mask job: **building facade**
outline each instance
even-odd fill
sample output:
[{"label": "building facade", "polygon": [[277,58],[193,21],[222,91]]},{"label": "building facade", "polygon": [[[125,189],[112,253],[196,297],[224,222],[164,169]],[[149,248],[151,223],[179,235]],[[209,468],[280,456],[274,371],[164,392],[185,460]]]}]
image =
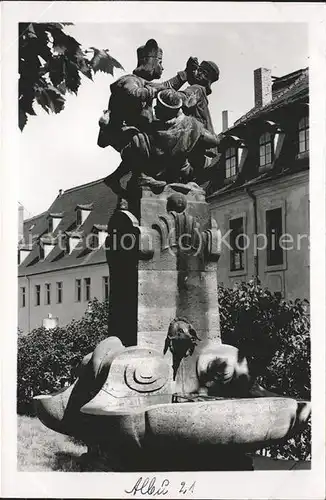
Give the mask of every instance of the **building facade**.
[{"label": "building facade", "polygon": [[100,180],[61,192],[46,212],[25,221],[23,227],[23,237],[20,241],[18,252],[18,284],[19,302],[18,325],[19,330],[25,333],[43,325],[47,318],[57,318],[60,327],[75,319],[80,319],[86,311],[89,301],[95,298],[102,300],[109,299],[109,279],[105,253],[105,244],[107,222],[114,210],[117,202],[116,195]]},{"label": "building facade", "polygon": [[[264,286],[288,299],[309,298],[309,117],[308,109],[309,95],[308,70],[304,69],[275,79],[269,70],[260,67],[254,74],[255,106],[229,128],[227,122],[227,112],[223,112],[224,137],[219,156],[207,171],[206,187],[212,215],[217,221],[223,236],[222,252],[218,266],[218,280],[226,286],[257,277]],[[104,246],[107,224],[118,202],[115,194],[100,180],[61,192],[46,212],[20,223],[19,227],[20,239],[18,254],[19,298],[18,328],[26,333],[54,318],[62,326],[82,316],[93,298],[103,300],[109,297],[109,270],[106,261]]]},{"label": "building facade", "polygon": [[238,281],[247,281],[253,277],[258,277],[263,285],[287,299],[309,298],[309,119],[308,106],[309,98],[308,69],[303,69],[279,78],[273,78],[269,70],[260,68],[254,72],[255,92],[255,107],[234,123],[232,127],[227,128],[224,112],[225,136],[221,145],[221,154],[218,160],[210,169],[208,191],[212,214],[218,223],[223,235],[222,254],[218,265],[219,282],[231,287]]}]

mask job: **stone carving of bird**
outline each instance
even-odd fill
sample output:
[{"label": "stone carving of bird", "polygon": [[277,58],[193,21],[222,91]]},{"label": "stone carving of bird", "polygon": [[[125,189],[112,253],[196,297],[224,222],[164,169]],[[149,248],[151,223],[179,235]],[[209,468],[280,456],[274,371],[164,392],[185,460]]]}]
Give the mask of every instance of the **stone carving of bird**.
[{"label": "stone carving of bird", "polygon": [[101,71],[113,75],[113,68],[124,69],[120,63],[114,58],[109,54],[109,49],[98,49],[94,47],[90,47],[90,50],[85,52],[88,53],[93,50],[93,56],[91,60],[90,59],[90,64],[94,72]]},{"label": "stone carving of bird", "polygon": [[186,357],[193,354],[198,341],[200,341],[194,328],[190,322],[186,318],[178,317],[171,321],[165,343],[163,354],[166,354],[168,348],[172,354],[173,360],[173,380],[175,380],[177,371],[179,367],[181,360]]}]

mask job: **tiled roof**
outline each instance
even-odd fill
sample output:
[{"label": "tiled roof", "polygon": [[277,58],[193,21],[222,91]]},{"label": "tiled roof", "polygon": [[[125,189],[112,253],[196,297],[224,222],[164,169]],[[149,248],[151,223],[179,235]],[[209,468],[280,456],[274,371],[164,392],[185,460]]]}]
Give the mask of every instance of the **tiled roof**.
[{"label": "tiled roof", "polygon": [[[96,181],[69,189],[57,197],[47,211],[32,218],[24,221],[24,241],[21,247],[27,248],[30,242],[33,241],[32,250],[29,255],[18,268],[19,276],[31,275],[66,268],[102,263],[106,263],[105,252],[103,248],[96,249],[92,251],[85,251],[85,238],[92,230],[95,225],[102,230],[107,227],[108,221],[117,206],[117,196],[104,184],[103,178]],[[81,234],[83,239],[69,255],[58,245],[60,235],[64,235],[70,232]],[[57,244],[44,261],[39,259],[39,245],[37,240],[41,238],[50,243],[54,240]],[[90,214],[82,225],[76,227],[76,207],[88,209],[92,208]],[[53,233],[48,236],[48,217],[62,215],[62,219]]]},{"label": "tiled roof", "polygon": [[307,170],[309,167],[309,162],[308,158],[304,158],[301,162],[297,160],[295,168],[290,168],[282,169],[282,171],[276,171],[272,169],[268,171],[241,182],[236,181],[232,183],[223,186],[218,189],[213,189],[209,185],[207,198],[208,202],[211,199],[221,195],[230,193],[245,189],[259,184],[263,182],[267,182],[288,176],[289,175]]},{"label": "tiled roof", "polygon": [[[273,95],[272,100],[269,104],[262,106],[253,108],[235,122],[233,126],[236,126],[261,115],[269,112],[284,105],[297,100],[302,96],[308,95],[309,89],[309,79],[308,68],[306,68],[273,80]],[[230,127],[231,130],[234,127]]]},{"label": "tiled roof", "polygon": [[[208,174],[210,178],[206,188],[209,199],[216,196],[223,195],[258,184],[262,182],[269,182],[277,178],[309,169],[309,151],[300,155],[293,155],[289,162],[289,157],[277,158],[270,169],[262,173],[258,168],[259,158],[254,159],[250,155],[242,166],[242,170],[232,182],[226,183],[224,178],[225,166],[223,155],[211,166]],[[290,104],[297,102],[307,102],[309,98],[309,78],[308,67],[275,79],[272,87],[273,95],[272,101],[267,105],[253,108],[239,119],[230,127],[224,132],[228,138],[240,134],[240,129],[244,129],[248,126],[250,131],[251,120],[264,116],[264,121],[273,120],[271,113],[276,109],[281,108],[285,108]]]}]

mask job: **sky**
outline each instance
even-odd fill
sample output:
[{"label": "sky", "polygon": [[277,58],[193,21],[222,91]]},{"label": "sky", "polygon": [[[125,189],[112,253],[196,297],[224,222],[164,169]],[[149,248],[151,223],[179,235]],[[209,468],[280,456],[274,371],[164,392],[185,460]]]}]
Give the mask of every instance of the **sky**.
[{"label": "sky", "polygon": [[118,166],[120,158],[118,153],[109,147],[104,149],[97,147],[98,120],[108,103],[111,83],[123,74],[132,72],[136,65],[136,49],[150,38],[155,38],[163,51],[163,81],[175,75],[177,71],[184,69],[189,56],[194,56],[201,60],[213,60],[220,67],[220,80],[213,84],[209,100],[214,126],[217,133],[221,131],[222,110],[229,110],[229,126],[254,105],[253,73],[256,68],[263,67],[271,69],[273,76],[281,76],[309,65],[307,24],[299,23],[187,23],[109,23],[76,24],[65,30],[74,37],[86,48],[94,46],[100,49],[107,48],[126,70],[116,70],[114,76],[98,72],[92,82],[84,77],[77,96],[69,96],[64,110],[58,115],[48,115],[41,109],[36,108],[37,116],[30,118],[19,138],[19,200],[25,208],[25,218],[46,211],[61,189],[65,190],[106,176]]}]

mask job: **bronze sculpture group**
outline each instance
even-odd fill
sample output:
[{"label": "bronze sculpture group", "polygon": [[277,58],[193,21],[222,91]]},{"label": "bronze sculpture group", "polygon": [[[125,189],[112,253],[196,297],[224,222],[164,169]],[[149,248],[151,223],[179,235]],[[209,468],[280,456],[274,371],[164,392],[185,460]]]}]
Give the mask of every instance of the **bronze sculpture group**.
[{"label": "bronze sculpture group", "polygon": [[[219,68],[213,61],[203,61],[199,64],[197,58],[189,57],[184,71],[179,71],[176,76],[162,83],[156,83],[152,81],[160,78],[163,72],[162,61],[163,52],[155,40],[151,39],[143,46],[137,49],[137,67],[132,74],[122,76],[110,86],[111,92],[108,108],[103,114],[99,122],[100,130],[97,143],[101,147],[111,146],[120,153],[122,161],[117,169],[104,181],[119,195],[124,193],[119,180],[130,171],[140,184],[155,187],[163,187],[168,183],[177,182],[186,183],[199,180],[202,171],[216,155],[220,137],[215,134],[209,110],[207,97],[211,92],[211,85],[219,79]],[[187,83],[188,87],[181,91],[181,87]]]}]

